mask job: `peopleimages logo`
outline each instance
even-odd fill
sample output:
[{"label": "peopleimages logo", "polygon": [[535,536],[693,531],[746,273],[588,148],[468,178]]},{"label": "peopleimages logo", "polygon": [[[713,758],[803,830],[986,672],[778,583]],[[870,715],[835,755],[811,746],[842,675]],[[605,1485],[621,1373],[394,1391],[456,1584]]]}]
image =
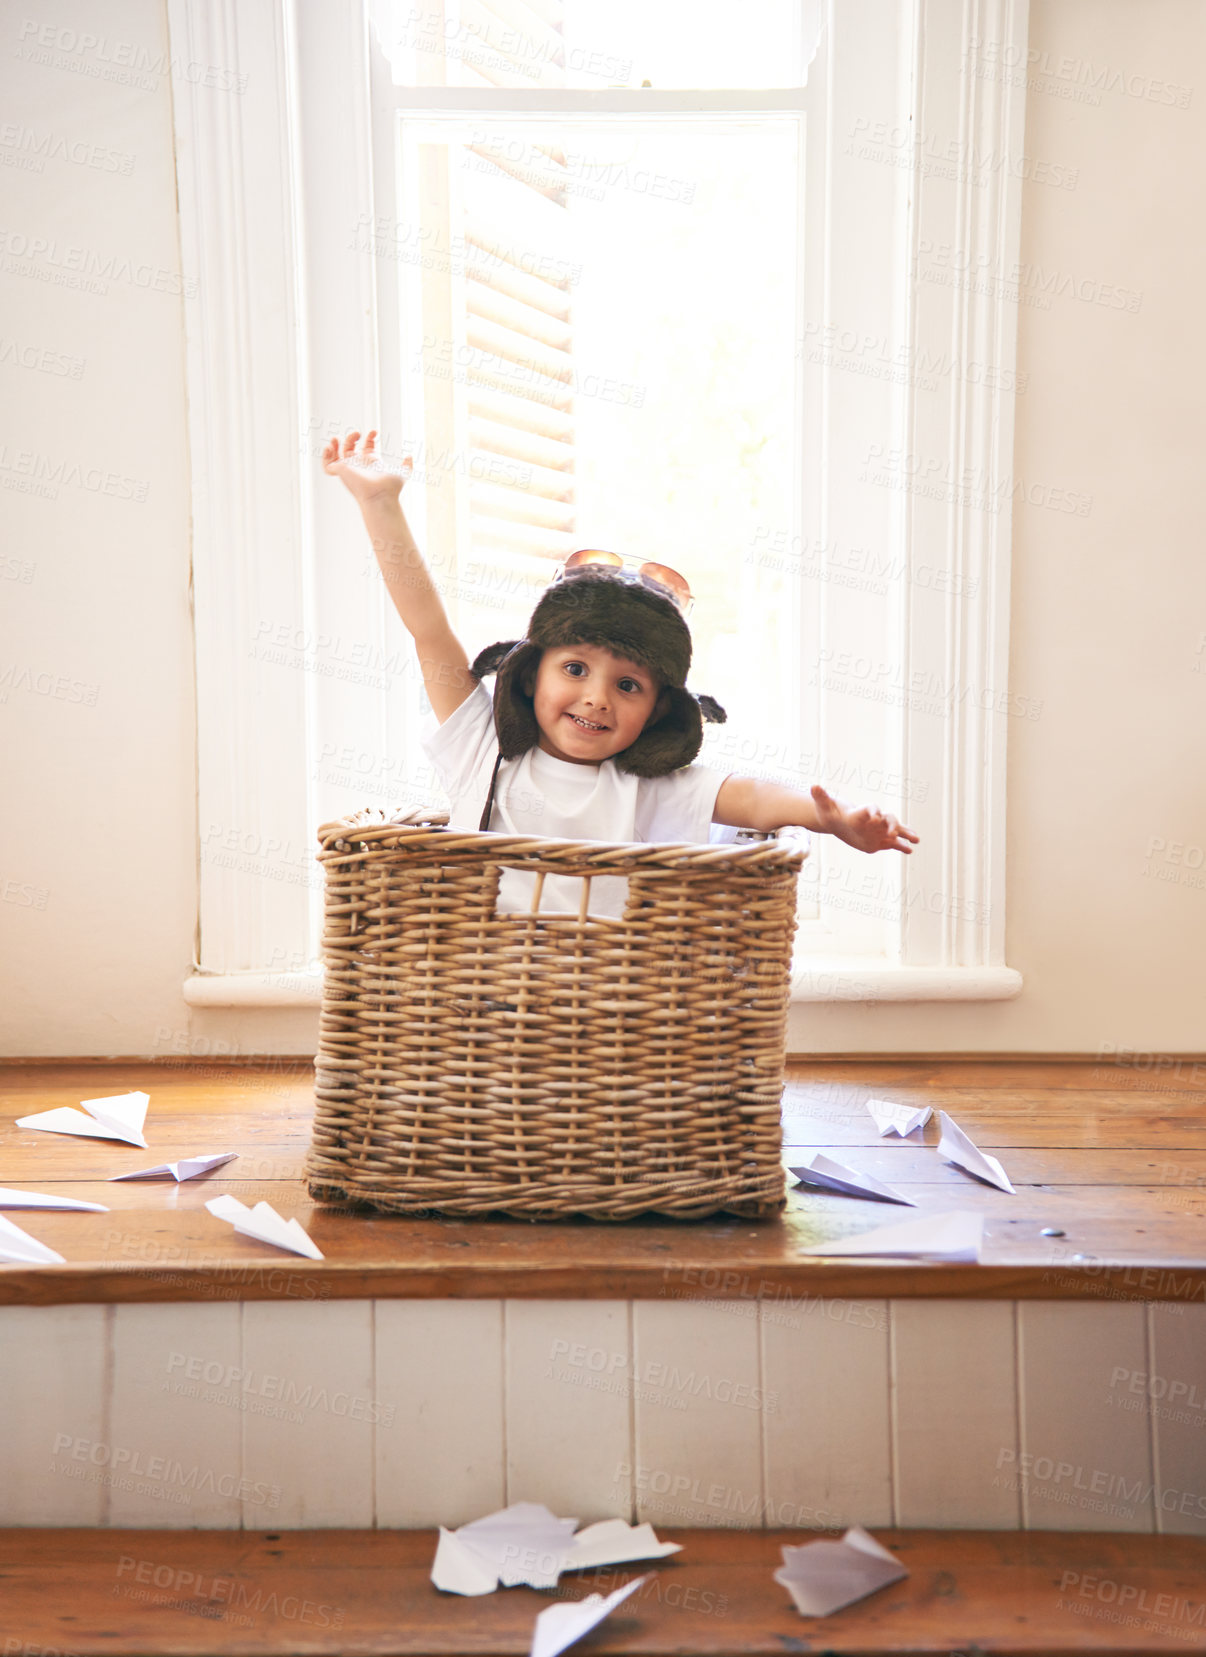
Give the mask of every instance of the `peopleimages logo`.
[{"label": "peopleimages logo", "polygon": [[208,1469],[160,1455],[144,1455],[142,1451],[60,1433],[55,1436],[52,1455],[64,1457],[61,1468],[52,1461],[50,1469],[128,1489],[138,1480],[146,1481],[145,1494],[162,1494],[168,1499],[188,1505],[195,1493],[217,1494],[255,1505],[279,1507],[280,1487]]}]

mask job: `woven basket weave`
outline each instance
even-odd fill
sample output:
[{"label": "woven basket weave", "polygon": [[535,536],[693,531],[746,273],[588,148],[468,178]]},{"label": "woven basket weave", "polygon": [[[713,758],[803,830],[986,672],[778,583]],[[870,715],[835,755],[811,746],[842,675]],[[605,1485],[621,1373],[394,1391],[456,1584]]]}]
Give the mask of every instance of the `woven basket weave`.
[{"label": "woven basket weave", "polygon": [[[531,839],[447,830],[445,815],[416,813],[393,823],[377,810],[325,825],[319,835],[326,874],[325,983],[317,1074],[317,1109],[306,1173],[315,1200],[364,1203],[393,1212],[622,1219],[648,1211],[695,1219],[723,1209],[751,1217],[778,1213],[785,1205],[780,1109],[797,876],[805,854],[800,843],[680,846]],[[535,905],[546,874],[629,877],[624,919],[566,916],[495,914],[501,866],[537,874]]]}]

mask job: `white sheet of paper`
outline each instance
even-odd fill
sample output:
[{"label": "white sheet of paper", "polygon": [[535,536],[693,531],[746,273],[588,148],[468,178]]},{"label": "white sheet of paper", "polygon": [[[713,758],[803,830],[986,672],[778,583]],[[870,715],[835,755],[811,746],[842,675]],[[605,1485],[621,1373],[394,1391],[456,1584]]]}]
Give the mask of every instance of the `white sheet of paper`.
[{"label": "white sheet of paper", "polygon": [[436,1587],[446,1592],[467,1596],[478,1596],[492,1593],[498,1588],[498,1574],[496,1566],[459,1539],[455,1532],[440,1527],[437,1550],[431,1573],[431,1580]]},{"label": "white sheet of paper", "polygon": [[580,1601],[554,1604],[537,1615],[529,1657],[556,1657],[604,1620],[616,1607],[649,1579],[643,1575],[606,1596],[590,1595]]},{"label": "white sheet of paper", "polygon": [[142,1132],[150,1097],[144,1092],[131,1092],[123,1095],[82,1101],[82,1110],[63,1107],[17,1119],[17,1126],[43,1131],[119,1140],[146,1148],[147,1142]]},{"label": "white sheet of paper", "polygon": [[858,1197],[867,1197],[916,1207],[912,1200],[868,1174],[862,1173],[820,1152],[816,1152],[797,1166],[790,1166],[788,1170],[801,1183]]},{"label": "white sheet of paper", "polygon": [[564,1570],[575,1570],[613,1565],[639,1560],[664,1557],[681,1550],[681,1545],[659,1541],[651,1523],[632,1525],[618,1518],[598,1522],[583,1529],[574,1536]]},{"label": "white sheet of paper", "polygon": [[572,1547],[577,1519],[560,1519],[542,1504],[519,1502],[468,1523],[453,1532],[442,1530],[430,1580],[442,1591],[473,1595],[492,1592],[499,1586],[526,1585],[539,1588],[554,1587]]},{"label": "white sheet of paper", "polygon": [[933,1115],[931,1107],[925,1106],[917,1108],[896,1104],[886,1100],[872,1099],[866,1101],[866,1107],[882,1137],[894,1133],[902,1138],[926,1125]]},{"label": "white sheet of paper", "polygon": [[25,1264],[66,1263],[64,1257],[41,1243],[17,1226],[0,1215],[0,1262]]},{"label": "white sheet of paper", "polygon": [[571,1548],[577,1519],[558,1518],[542,1504],[519,1502],[458,1528],[458,1539],[495,1564],[500,1585],[505,1587],[525,1585],[537,1588],[554,1587]]},{"label": "white sheet of paper", "polygon": [[252,1210],[232,1195],[225,1194],[207,1201],[204,1206],[217,1218],[231,1223],[238,1232],[270,1245],[314,1259],[324,1259],[323,1255],[296,1219],[285,1220],[266,1202],[258,1202]]},{"label": "white sheet of paper", "polygon": [[947,1113],[939,1111],[941,1136],[937,1149],[941,1157],[978,1179],[1010,1194],[1016,1193],[1001,1163],[994,1157],[978,1149],[972,1141]]},{"label": "white sheet of paper", "polygon": [[551,1589],[562,1572],[620,1564],[639,1559],[664,1557],[680,1550],[680,1545],[660,1542],[651,1524],[630,1525],[622,1519],[602,1520],[574,1535],[577,1519],[558,1518],[543,1504],[520,1502],[449,1531],[442,1528],[430,1578],[440,1590],[467,1595],[489,1594],[497,1588],[521,1585]]},{"label": "white sheet of paper", "polygon": [[838,1542],[820,1540],[797,1547],[783,1546],[784,1565],[774,1572],[774,1579],[787,1589],[801,1614],[807,1616],[827,1616],[909,1575],[898,1559],[860,1527],[853,1527]]},{"label": "white sheet of paper", "polygon": [[801,1249],[802,1254],[825,1256],[858,1256],[915,1258],[937,1261],[978,1263],[983,1239],[983,1216],[956,1210],[940,1215],[923,1215],[830,1243]]},{"label": "white sheet of paper", "polygon": [[66,1197],[0,1187],[0,1209],[29,1209],[109,1212],[107,1206]]},{"label": "white sheet of paper", "polygon": [[188,1158],[117,1176],[111,1176],[111,1182],[157,1177],[172,1177],[178,1182],[188,1180],[236,1158],[238,1154],[233,1152]]}]

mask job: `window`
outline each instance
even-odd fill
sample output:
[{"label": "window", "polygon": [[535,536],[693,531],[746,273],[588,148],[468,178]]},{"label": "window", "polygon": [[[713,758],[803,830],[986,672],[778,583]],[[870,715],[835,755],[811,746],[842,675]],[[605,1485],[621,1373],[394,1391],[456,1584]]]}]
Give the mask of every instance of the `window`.
[{"label": "window", "polygon": [[[810,7],[766,0],[766,29],[682,27],[700,7],[596,6],[584,0],[429,0],[374,9],[382,53],[358,7],[289,7],[253,22],[233,6],[171,0],[172,31],[196,58],[219,25],[256,66],[239,118],[186,87],[178,110],[184,250],[203,280],[189,318],[191,407],[200,459],[197,522],[199,682],[203,706],[201,970],[191,1000],[262,999],[280,972],[311,961],[318,890],[307,881],[307,822],[366,804],[431,799],[433,783],[417,756],[418,689],[365,550],[347,558],[361,531],[315,464],[326,433],[374,421],[418,458],[406,508],[469,648],[516,634],[558,554],[573,543],[690,549],[699,649],[691,681],[729,706],[730,724],[709,731],[703,762],[894,802],[928,846],[914,867],[850,866],[818,844],[805,881],[798,994],[823,995],[852,971],[870,995],[1014,994],[1020,981],[1003,966],[1003,771],[1008,522],[914,485],[948,462],[1008,471],[1013,420],[1007,392],[967,375],[967,345],[998,366],[1013,362],[1009,305],[926,280],[920,263],[945,237],[978,238],[1003,268],[1017,242],[1017,175],[1007,167],[954,191],[858,139],[866,131],[906,132],[942,111],[966,144],[1020,144],[1020,97],[989,98],[959,72],[972,9],[954,0],[917,0],[914,14],[885,5],[873,29],[846,7],[809,27]],[[239,488],[249,444],[293,503],[282,531]],[[908,363],[952,342],[959,354],[932,389]],[[285,842],[300,878],[269,891]],[[987,22],[1025,31],[1002,1]]]}]

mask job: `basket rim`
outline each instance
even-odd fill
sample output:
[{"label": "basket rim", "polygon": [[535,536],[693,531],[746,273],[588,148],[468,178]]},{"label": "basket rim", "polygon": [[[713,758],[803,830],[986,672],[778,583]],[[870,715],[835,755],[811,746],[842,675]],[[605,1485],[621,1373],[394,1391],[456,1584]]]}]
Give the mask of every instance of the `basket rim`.
[{"label": "basket rim", "polygon": [[807,830],[791,828],[754,843],[615,842],[512,835],[448,828],[446,810],[412,811],[402,820],[378,807],[369,807],[321,825],[317,832],[320,863],[383,852],[432,855],[449,862],[478,859],[489,853],[488,861],[546,861],[558,864],[622,866],[625,870],[684,865],[723,870],[734,868],[799,870],[810,851]]}]

